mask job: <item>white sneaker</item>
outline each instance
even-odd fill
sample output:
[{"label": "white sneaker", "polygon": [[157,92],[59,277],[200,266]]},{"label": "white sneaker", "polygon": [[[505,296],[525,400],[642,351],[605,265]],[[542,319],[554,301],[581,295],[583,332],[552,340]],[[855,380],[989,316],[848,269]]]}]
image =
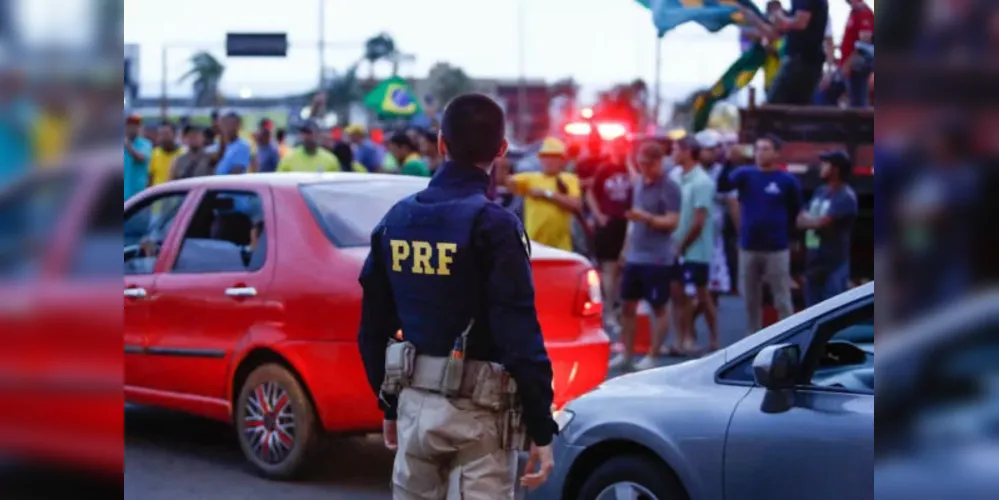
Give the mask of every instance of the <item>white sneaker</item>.
[{"label": "white sneaker", "polygon": [[657,361],[653,356],[647,356],[633,366],[636,371],[643,371],[659,367]]},{"label": "white sneaker", "polygon": [[625,357],[623,353],[619,353],[614,356],[610,361],[609,365],[609,369],[614,370],[618,370],[628,368],[631,364],[631,360]]}]

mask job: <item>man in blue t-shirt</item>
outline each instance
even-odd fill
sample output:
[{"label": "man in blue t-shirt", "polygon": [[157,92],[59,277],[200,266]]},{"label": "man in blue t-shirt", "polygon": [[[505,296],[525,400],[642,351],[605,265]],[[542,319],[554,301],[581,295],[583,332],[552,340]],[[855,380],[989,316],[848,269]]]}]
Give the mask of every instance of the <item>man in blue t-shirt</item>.
[{"label": "man in blue t-shirt", "polygon": [[853,169],[851,157],[841,150],[821,155],[821,175],[825,183],[817,188],[809,204],[798,217],[797,228],[805,230],[805,245],[807,249],[805,299],[809,307],[846,291],[849,285],[850,267],[851,234],[858,212],[858,202],[855,192],[846,182]]},{"label": "man in blue t-shirt", "polygon": [[216,175],[241,174],[248,172],[252,159],[252,148],[246,140],[240,137],[241,118],[236,112],[230,112],[222,117],[220,121],[220,127],[222,134],[221,148],[222,152],[216,168]]},{"label": "man in blue t-shirt", "polygon": [[798,214],[801,204],[801,190],[797,179],[791,174],[781,169],[778,165],[782,143],[777,137],[768,136],[758,139],[755,145],[756,166],[742,167],[732,172],[730,179],[739,198],[730,200],[732,214],[740,233],[739,278],[740,287],[747,309],[748,331],[751,335],[762,327],[762,312],[763,284],[770,286],[779,318],[784,319],[792,314],[791,282],[789,241],[794,221]]}]

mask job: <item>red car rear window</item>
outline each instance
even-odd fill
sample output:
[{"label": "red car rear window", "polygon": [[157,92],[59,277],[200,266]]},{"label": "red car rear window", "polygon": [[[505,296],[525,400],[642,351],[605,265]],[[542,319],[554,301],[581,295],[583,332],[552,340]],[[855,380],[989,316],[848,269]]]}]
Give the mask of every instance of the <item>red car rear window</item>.
[{"label": "red car rear window", "polygon": [[372,230],[396,202],[426,187],[428,180],[424,178],[400,176],[392,179],[385,179],[304,185],[301,190],[317,221],[334,244],[341,247],[369,246]]}]

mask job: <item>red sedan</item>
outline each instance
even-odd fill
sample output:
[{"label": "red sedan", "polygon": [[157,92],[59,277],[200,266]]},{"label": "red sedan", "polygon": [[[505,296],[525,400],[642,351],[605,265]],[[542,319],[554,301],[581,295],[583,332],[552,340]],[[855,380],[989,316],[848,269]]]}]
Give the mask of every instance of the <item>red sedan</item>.
[{"label": "red sedan", "polygon": [[[368,253],[369,233],[394,202],[425,187],[427,180],[409,177],[343,173],[339,174],[263,174],[201,178],[168,183],[148,190],[125,203],[124,296],[125,394],[127,402],[170,408],[234,423],[245,455],[264,476],[285,479],[303,471],[324,433],[365,433],[380,430],[382,416],[366,380],[356,342],[360,313],[361,290],[356,278]],[[565,252],[535,245],[533,259],[539,317],[554,366],[557,407],[595,387],[605,379],[610,344],[602,328],[599,279],[585,259]]]}]

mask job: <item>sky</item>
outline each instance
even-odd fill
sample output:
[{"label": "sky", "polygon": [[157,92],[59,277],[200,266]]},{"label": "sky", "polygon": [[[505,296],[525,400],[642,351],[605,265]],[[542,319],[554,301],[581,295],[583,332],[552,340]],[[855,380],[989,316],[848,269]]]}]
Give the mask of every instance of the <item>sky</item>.
[{"label": "sky", "polygon": [[[631,0],[124,0],[124,42],[140,46],[139,81],[142,95],[159,96],[165,65],[169,95],[187,95],[191,87],[176,82],[188,69],[187,59],[196,51],[208,50],[223,58],[226,32],[287,32],[291,47],[285,59],[229,59],[222,87],[225,93],[261,96],[281,95],[314,88],[318,81],[320,24],[325,24],[327,66],[341,71],[361,57],[364,40],[383,31],[392,35],[401,51],[415,55],[414,61],[401,67],[402,76],[422,77],[437,61],[461,67],[473,78],[517,78],[522,68],[527,78],[540,78],[550,81],[570,76],[583,85],[585,96],[613,84],[640,78],[654,84],[656,39],[649,11]],[[739,46],[734,27],[713,35],[692,23],[667,34],[661,42],[662,61],[661,84],[666,99],[683,99],[690,91],[711,85],[738,56]],[[830,13],[835,33],[841,33],[849,10],[845,0],[830,0]],[[375,68],[375,76],[387,76],[391,67],[387,64]],[[521,60],[519,25],[522,29],[524,52]],[[326,16],[318,16],[323,1]],[[167,56],[163,65],[163,46]]]}]

